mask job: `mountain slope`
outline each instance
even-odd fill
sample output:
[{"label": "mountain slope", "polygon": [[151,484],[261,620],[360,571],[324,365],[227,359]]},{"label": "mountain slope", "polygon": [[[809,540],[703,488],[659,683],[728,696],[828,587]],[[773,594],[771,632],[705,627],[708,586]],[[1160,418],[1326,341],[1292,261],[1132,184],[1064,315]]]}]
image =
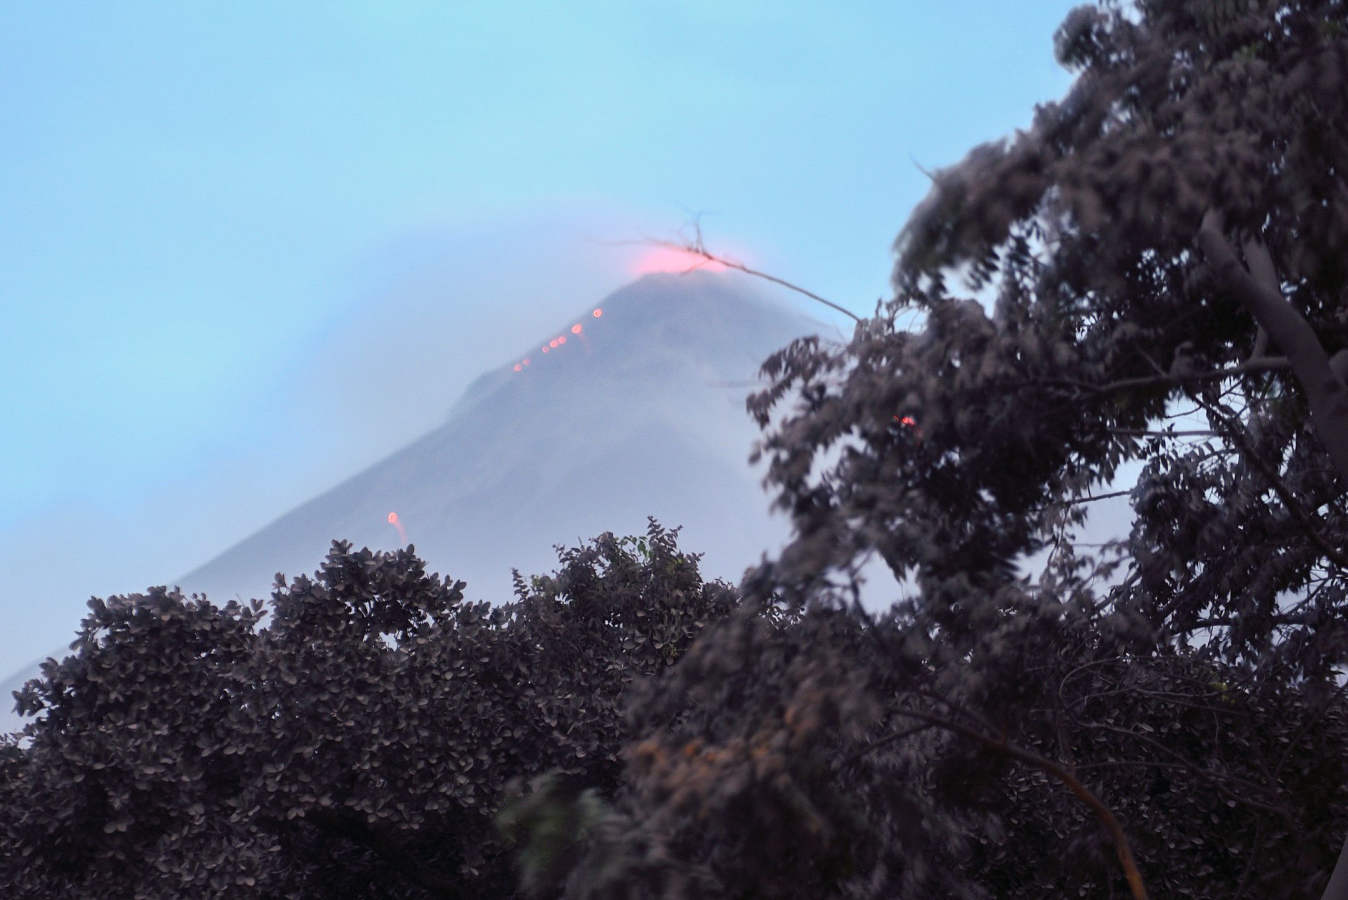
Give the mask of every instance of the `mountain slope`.
[{"label": "mountain slope", "polygon": [[[552,544],[569,544],[602,531],[643,532],[647,513],[670,525],[686,524],[681,545],[707,554],[703,574],[737,580],[743,568],[786,537],[786,520],[769,521],[768,499],[746,461],[757,430],[744,410],[743,398],[761,360],[793,338],[820,330],[818,323],[779,309],[736,286],[727,275],[651,275],[586,308],[511,362],[474,380],[440,427],[372,467],[306,503],[183,578],[181,587],[219,597],[264,595],[277,571],[292,575],[314,569],[335,537],[375,549],[396,547],[399,538],[386,517],[395,510],[417,550],[432,569],[469,581],[469,597],[500,602],[510,600],[510,568],[546,572],[555,564]],[[542,353],[543,343],[560,334],[569,340]],[[730,389],[716,384],[728,381],[746,385]],[[730,498],[744,507],[729,511]]]},{"label": "mountain slope", "polygon": [[[786,518],[768,516],[769,499],[746,460],[758,432],[743,403],[763,359],[798,336],[822,331],[824,326],[753,294],[736,275],[696,272],[647,276],[577,313],[511,360],[472,381],[439,428],[279,518],[177,581],[185,592],[203,592],[216,602],[268,596],[276,572],[292,577],[315,570],[335,538],[376,549],[393,549],[400,539],[386,517],[394,510],[428,569],[468,581],[467,597],[499,603],[512,600],[511,567],[526,575],[550,572],[557,565],[553,545],[573,546],[603,531],[644,534],[648,514],[670,527],[683,524],[680,547],[704,554],[702,576],[737,581],[745,568],[780,547],[789,533]],[[5,691],[0,730],[18,727]],[[37,674],[37,663],[11,677],[10,691]],[[542,346],[558,336],[568,339],[543,353]]]}]

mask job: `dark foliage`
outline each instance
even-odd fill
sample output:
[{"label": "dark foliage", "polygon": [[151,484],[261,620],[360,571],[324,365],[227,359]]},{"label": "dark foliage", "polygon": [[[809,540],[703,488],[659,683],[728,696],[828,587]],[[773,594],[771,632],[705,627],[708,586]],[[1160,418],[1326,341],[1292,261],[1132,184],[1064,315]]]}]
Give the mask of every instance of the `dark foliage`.
[{"label": "dark foliage", "polygon": [[622,718],[623,695],[632,681],[655,675],[681,656],[704,625],[729,613],[736,594],[724,583],[702,584],[695,557],[678,553],[674,537],[652,521],[648,536],[617,541],[609,534],[560,554],[562,568],[550,578],[516,579],[517,601],[498,608],[463,602],[463,584],[428,576],[411,548],[386,556],[336,543],[319,573],[276,586],[265,627],[263,604],[217,606],[158,588],[146,594],[92,601],[71,656],[44,664],[43,675],[18,694],[21,714],[44,713],[0,749],[0,894],[10,897],[505,897],[514,893],[515,862],[492,824],[507,779],[553,771],[612,792],[620,771],[619,749],[632,738]]},{"label": "dark foliage", "polygon": [[[778,506],[793,515],[795,541],[741,584],[747,603],[785,600],[796,619],[781,633],[747,619],[709,632],[639,709],[647,736],[629,755],[629,787],[612,814],[630,820],[627,851],[593,839],[613,873],[680,871],[700,881],[657,885],[666,896],[1080,896],[1307,897],[1324,890],[1347,829],[1341,667],[1347,662],[1348,468],[1348,181],[1348,8],[1341,2],[1140,2],[1126,10],[1113,2],[1074,10],[1057,34],[1058,59],[1080,76],[1065,100],[1038,108],[1031,130],[973,151],[959,166],[935,173],[933,191],[899,235],[894,295],[840,352],[800,339],[764,363],[773,384],[748,402],[761,425]],[[1131,536],[1102,550],[1075,543],[1087,506],[1127,463],[1138,465]],[[835,628],[851,601],[836,590],[873,554],[918,588],[877,624],[853,609],[852,630]],[[565,887],[571,896],[624,896],[619,879],[581,865]],[[996,288],[993,307],[948,291],[947,278],[962,271],[972,289]],[[782,772],[755,763],[795,738]],[[1018,564],[1047,552],[1042,577],[1021,577]],[[1167,421],[1188,410],[1203,420],[1196,435]],[[796,722],[844,724],[799,736]],[[797,403],[773,425],[771,412],[790,398]],[[792,803],[797,814],[761,821]]]},{"label": "dark foliage", "polygon": [[[884,897],[1127,896],[1113,844],[1090,809],[1050,774],[1006,754],[998,743],[1034,747],[1068,767],[1122,821],[1151,891],[1167,897],[1304,897],[1321,888],[1348,818],[1348,711],[1337,699],[1297,685],[1256,695],[1237,668],[1205,661],[1193,651],[1127,658],[1106,655],[1099,637],[1056,623],[1026,642],[1002,679],[955,699],[909,629],[894,618],[866,623],[851,610],[816,603],[798,614],[763,616],[747,604],[702,637],[678,665],[634,694],[629,716],[643,738],[627,748],[627,781],[610,804],[541,787],[520,817],[542,833],[551,819],[585,824],[557,834],[548,859],[568,861],[533,871],[534,896],[605,897]],[[961,723],[991,739],[978,742],[948,726]]]}]

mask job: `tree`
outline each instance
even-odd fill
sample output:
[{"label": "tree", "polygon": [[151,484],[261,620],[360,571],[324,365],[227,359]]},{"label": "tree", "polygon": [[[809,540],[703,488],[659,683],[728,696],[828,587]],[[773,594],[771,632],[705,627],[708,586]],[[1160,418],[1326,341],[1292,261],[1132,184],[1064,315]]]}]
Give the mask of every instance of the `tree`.
[{"label": "tree", "polygon": [[1209,897],[1252,896],[1305,897],[1331,866],[1344,792],[1322,790],[1344,778],[1348,730],[1343,709],[1330,710],[1295,688],[1260,698],[1234,680],[1241,673],[1191,653],[1129,661],[1105,657],[1061,627],[1056,640],[1028,649],[1025,679],[998,692],[1033,714],[1000,733],[984,709],[959,708],[930,689],[934,667],[905,673],[892,645],[911,637],[896,619],[865,625],[852,611],[819,605],[771,626],[744,607],[702,636],[680,663],[634,695],[629,712],[643,738],[627,748],[627,777],[607,809],[588,808],[577,792],[532,794],[537,834],[546,835],[546,821],[590,821],[551,851],[572,864],[552,868],[535,897],[561,890],[569,897],[895,897],[1105,896],[1129,889],[1096,811],[1071,793],[1040,759],[1067,770],[1125,824],[1139,867],[1158,896]]},{"label": "tree", "polygon": [[[1038,108],[1030,131],[973,150],[960,165],[942,172],[896,242],[895,297],[859,325],[842,353],[804,338],[765,361],[772,386],[751,398],[779,505],[793,516],[795,540],[740,586],[750,604],[778,596],[795,609],[852,609],[874,656],[832,655],[754,684],[779,736],[791,731],[784,714],[823,716],[839,702],[826,690],[792,706],[800,683],[822,678],[862,707],[872,697],[870,740],[906,780],[886,807],[857,799],[889,831],[880,849],[857,851],[872,880],[847,887],[861,896],[1057,892],[1159,889],[1164,896],[1307,896],[1324,889],[1348,824],[1343,765],[1343,699],[1337,674],[1348,659],[1345,623],[1348,323],[1348,93],[1348,9],[1340,2],[1141,2],[1128,11],[1113,3],[1073,10],[1057,34],[1058,60],[1080,74],[1065,101]],[[679,742],[751,740],[702,700],[680,725],[629,763],[632,821],[659,814],[656,786],[669,780]],[[1128,461],[1144,465],[1130,496],[1135,519],[1128,539],[1096,553],[1072,540],[1090,504]],[[878,623],[861,614],[845,589],[870,553],[919,588]],[[732,669],[747,651],[728,625],[707,633],[661,688],[697,683],[713,658]],[[683,846],[674,828],[661,851],[702,869],[730,896],[745,885],[708,850]],[[963,269],[972,290],[996,286],[995,308],[949,293],[946,280]],[[1207,420],[1196,435],[1166,424],[1184,402]],[[728,801],[721,790],[683,814],[713,819]],[[1049,550],[1042,577],[1021,576],[1018,563]],[[1075,854],[1067,833],[1086,826],[1079,842],[1110,851]],[[838,447],[839,462],[812,476],[823,451]],[[931,839],[892,829],[916,816]],[[797,407],[774,425],[769,413],[791,395]],[[602,878],[569,889],[605,896]],[[919,328],[900,331],[897,316],[916,312]],[[787,639],[762,636],[760,654]],[[768,876],[767,861],[739,859]]]},{"label": "tree", "polygon": [[[560,571],[530,583],[515,573],[517,601],[498,607],[463,602],[464,583],[428,576],[412,548],[378,555],[337,542],[316,576],[278,582],[265,625],[262,601],[220,606],[158,587],[142,595],[93,600],[69,658],[45,663],[42,675],[17,694],[20,714],[45,713],[0,748],[0,892],[13,897],[237,896],[450,897],[511,896],[515,880],[513,851],[491,826],[508,779],[549,773],[613,791],[620,769],[619,750],[631,738],[622,721],[623,695],[632,681],[656,674],[680,657],[703,627],[728,613],[737,598],[727,584],[701,582],[695,557],[678,552],[675,535],[651,520],[647,536],[619,541],[606,532],[585,548],[559,549]],[[643,547],[640,560],[623,547]]]}]

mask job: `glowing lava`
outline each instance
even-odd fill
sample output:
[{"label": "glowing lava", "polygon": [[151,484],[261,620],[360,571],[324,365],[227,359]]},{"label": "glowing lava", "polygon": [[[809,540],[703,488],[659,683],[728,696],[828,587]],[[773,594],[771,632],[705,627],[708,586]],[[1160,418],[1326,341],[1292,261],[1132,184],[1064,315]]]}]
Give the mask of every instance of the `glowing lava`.
[{"label": "glowing lava", "polygon": [[[547,344],[541,346],[541,353],[547,353],[566,344],[568,339],[565,333],[549,340]],[[574,323],[569,329],[571,334],[579,337],[588,355],[590,347],[586,336],[580,323]],[[525,358],[513,365],[513,372],[520,373],[530,365],[530,358]],[[601,318],[603,314],[602,308],[594,308],[591,314],[595,319]]]},{"label": "glowing lava", "polygon": [[570,330],[572,334],[579,338],[587,355],[591,353],[591,349],[587,338],[580,323],[575,323]]},{"label": "glowing lava", "polygon": [[895,414],[894,420],[906,427],[912,428],[915,435],[920,442],[923,438],[921,429],[918,427],[914,417],[906,415],[901,418]]},{"label": "glowing lava", "polygon": [[388,523],[394,526],[398,532],[401,543],[406,546],[407,540],[407,535],[398,515],[396,512],[390,512],[387,517]]},{"label": "glowing lava", "polygon": [[633,265],[633,273],[638,276],[655,273],[670,272],[680,273],[693,269],[716,272],[724,271],[728,268],[724,264],[710,260],[696,253],[672,247],[654,247],[642,255]]}]

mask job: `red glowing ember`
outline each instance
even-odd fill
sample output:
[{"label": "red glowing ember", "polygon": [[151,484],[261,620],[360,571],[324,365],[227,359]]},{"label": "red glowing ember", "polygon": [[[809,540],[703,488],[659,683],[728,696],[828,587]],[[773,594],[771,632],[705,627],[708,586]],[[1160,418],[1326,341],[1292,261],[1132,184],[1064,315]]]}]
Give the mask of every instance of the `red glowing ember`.
[{"label": "red glowing ember", "polygon": [[388,523],[395,527],[399,536],[400,542],[405,545],[407,542],[407,535],[398,515],[396,512],[390,512],[387,517]]},{"label": "red glowing ember", "polygon": [[917,426],[915,418],[908,415],[901,417],[894,415],[893,419],[904,426],[912,428],[914,434],[919,441],[923,441],[923,436],[921,428]]}]

